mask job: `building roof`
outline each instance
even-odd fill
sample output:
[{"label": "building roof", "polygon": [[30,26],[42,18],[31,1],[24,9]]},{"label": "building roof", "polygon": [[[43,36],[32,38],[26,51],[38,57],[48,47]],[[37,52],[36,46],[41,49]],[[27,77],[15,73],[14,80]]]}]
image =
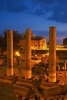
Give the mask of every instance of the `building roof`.
[{"label": "building roof", "polygon": [[[40,40],[46,37],[40,36],[35,36],[34,38],[34,36],[30,38],[33,40]],[[21,38],[24,39],[25,39],[25,35],[24,37]]]},{"label": "building roof", "polygon": [[40,40],[45,37],[40,36],[36,36],[31,38],[34,40]]}]

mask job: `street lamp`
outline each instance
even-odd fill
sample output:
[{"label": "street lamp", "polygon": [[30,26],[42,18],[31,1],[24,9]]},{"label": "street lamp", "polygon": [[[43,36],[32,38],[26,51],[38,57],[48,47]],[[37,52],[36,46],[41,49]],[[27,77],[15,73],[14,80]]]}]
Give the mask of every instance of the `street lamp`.
[{"label": "street lamp", "polygon": [[19,64],[19,62],[20,52],[16,51],[15,53],[17,61],[18,66]]}]

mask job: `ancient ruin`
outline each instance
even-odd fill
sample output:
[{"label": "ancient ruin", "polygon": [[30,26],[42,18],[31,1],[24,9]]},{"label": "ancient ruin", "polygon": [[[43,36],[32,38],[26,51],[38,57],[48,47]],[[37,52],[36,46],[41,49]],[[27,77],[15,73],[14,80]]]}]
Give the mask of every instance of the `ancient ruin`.
[{"label": "ancient ruin", "polygon": [[[46,73],[41,74],[43,73],[37,75],[37,72],[36,75],[34,75],[32,74],[31,61],[31,30],[29,29],[27,29],[25,33],[26,33],[25,40],[25,65],[23,66],[25,70],[24,74],[25,75],[21,77],[20,75],[14,73],[13,58],[13,32],[12,30],[8,30],[7,33],[7,70],[6,75],[0,76],[0,99],[3,100],[42,100],[40,99],[45,100],[67,100],[67,94],[66,96],[67,90],[67,83],[64,82],[66,81],[59,81],[61,80],[58,80],[62,78],[58,78],[58,74],[56,72],[56,27],[50,27],[49,30],[49,71],[48,76],[44,74]],[[66,70],[66,62],[64,66],[65,70]],[[60,70],[59,66],[58,69]],[[66,71],[65,74],[66,76]]]}]

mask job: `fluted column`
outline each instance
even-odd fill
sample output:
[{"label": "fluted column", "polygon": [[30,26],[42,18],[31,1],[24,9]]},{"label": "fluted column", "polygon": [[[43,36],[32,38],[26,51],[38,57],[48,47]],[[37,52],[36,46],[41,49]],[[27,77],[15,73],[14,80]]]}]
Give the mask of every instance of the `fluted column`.
[{"label": "fluted column", "polygon": [[13,31],[11,30],[7,30],[7,76],[12,76],[13,74]]},{"label": "fluted column", "polygon": [[56,27],[49,27],[49,82],[56,82]]},{"label": "fluted column", "polygon": [[26,69],[25,74],[25,78],[31,78],[32,76],[31,63],[31,29],[27,29],[26,31],[25,38],[25,65]]}]

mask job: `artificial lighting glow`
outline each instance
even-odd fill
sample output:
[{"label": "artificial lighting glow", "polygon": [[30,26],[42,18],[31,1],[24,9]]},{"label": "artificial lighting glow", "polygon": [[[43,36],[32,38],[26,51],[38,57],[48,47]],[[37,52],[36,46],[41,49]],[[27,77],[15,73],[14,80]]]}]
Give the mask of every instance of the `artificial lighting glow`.
[{"label": "artificial lighting glow", "polygon": [[20,54],[17,50],[15,54],[16,56],[20,56]]},{"label": "artificial lighting glow", "polygon": [[49,55],[49,52],[45,54],[45,55]]}]

